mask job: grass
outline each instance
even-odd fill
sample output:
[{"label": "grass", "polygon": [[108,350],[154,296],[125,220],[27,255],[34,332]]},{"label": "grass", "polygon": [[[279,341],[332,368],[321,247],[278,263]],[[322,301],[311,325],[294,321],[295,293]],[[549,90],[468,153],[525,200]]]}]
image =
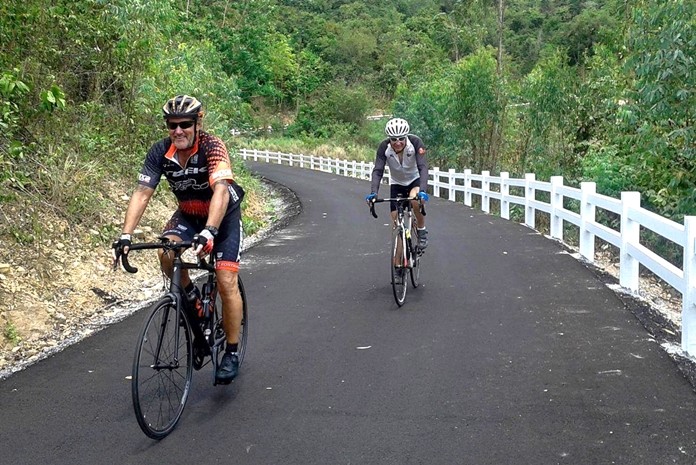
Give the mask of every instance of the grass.
[{"label": "grass", "polygon": [[14,345],[18,344],[21,339],[17,330],[13,323],[9,322],[5,326],[3,333],[4,338],[12,344]]}]

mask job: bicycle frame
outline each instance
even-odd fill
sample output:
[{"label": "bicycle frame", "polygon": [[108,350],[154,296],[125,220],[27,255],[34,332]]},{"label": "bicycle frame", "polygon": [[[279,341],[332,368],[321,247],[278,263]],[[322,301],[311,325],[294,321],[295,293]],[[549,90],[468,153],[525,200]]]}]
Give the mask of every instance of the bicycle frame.
[{"label": "bicycle frame", "polygon": [[[212,264],[199,257],[195,263],[185,262],[182,257],[183,251],[195,245],[190,241],[174,241],[160,237],[161,242],[132,244],[128,250],[161,249],[167,253],[173,252],[171,278],[168,291],[154,304],[142,328],[133,361],[131,391],[134,409],[138,423],[145,434],[154,439],[162,439],[174,429],[181,416],[189,395],[193,370],[199,370],[206,365],[205,360],[208,356],[212,362],[213,385],[230,383],[217,381],[216,371],[224,350],[226,336],[222,324],[222,303],[218,298],[216,286],[216,271]],[[195,312],[182,285],[182,270],[199,269],[207,272],[207,279],[203,284],[203,319]],[[246,347],[247,323],[247,305],[242,282],[238,275],[238,283],[242,304],[242,320],[239,336],[239,363],[241,364]],[[119,256],[125,270],[133,274],[139,270],[129,264],[127,253]]]}]

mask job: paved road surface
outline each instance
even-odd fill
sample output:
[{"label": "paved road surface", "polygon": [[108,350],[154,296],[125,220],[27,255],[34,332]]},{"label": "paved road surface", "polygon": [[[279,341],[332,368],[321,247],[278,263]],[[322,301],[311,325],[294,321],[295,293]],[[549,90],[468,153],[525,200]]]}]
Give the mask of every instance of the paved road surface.
[{"label": "paved road surface", "polygon": [[409,289],[406,306],[397,308],[389,285],[387,206],[381,203],[380,219],[373,219],[362,201],[369,188],[368,182],[278,165],[250,164],[251,169],[295,191],[303,211],[278,233],[251,250],[244,256],[243,274],[250,301],[250,345],[241,376],[229,387],[212,387],[208,368],[194,374],[194,389],[175,433],[157,443],[140,432],[132,412],[128,379],[134,343],[145,311],[0,382],[0,464],[333,464],[692,464],[696,462],[696,396],[673,362],[618,299],[593,274],[554,243],[524,227],[438,198],[427,205],[431,244],[423,260],[422,288]]}]

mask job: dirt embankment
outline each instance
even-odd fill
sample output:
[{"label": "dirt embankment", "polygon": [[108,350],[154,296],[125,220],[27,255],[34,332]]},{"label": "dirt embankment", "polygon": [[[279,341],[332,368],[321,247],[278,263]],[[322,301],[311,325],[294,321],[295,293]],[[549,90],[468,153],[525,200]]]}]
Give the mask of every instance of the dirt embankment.
[{"label": "dirt embankment", "polygon": [[[163,293],[165,283],[154,251],[144,251],[131,258],[132,264],[138,267],[138,273],[133,275],[120,270],[113,271],[110,244],[105,244],[96,229],[77,233],[63,219],[49,211],[38,211],[39,207],[32,205],[13,205],[0,211],[0,216],[11,217],[14,229],[35,227],[37,216],[41,219],[41,230],[33,242],[23,244],[9,237],[0,237],[0,379],[37,361],[46,357],[112,323],[120,320]],[[263,207],[258,199],[246,207],[261,210],[265,227],[253,236],[245,238],[243,248],[247,249],[279,227],[298,211],[299,203],[290,191],[273,183],[263,182]],[[145,214],[135,240],[142,241],[156,240],[164,224],[170,217],[175,207],[170,195],[154,196]],[[122,189],[114,189],[110,195],[114,204],[120,207],[108,220],[120,229],[129,194]]]}]

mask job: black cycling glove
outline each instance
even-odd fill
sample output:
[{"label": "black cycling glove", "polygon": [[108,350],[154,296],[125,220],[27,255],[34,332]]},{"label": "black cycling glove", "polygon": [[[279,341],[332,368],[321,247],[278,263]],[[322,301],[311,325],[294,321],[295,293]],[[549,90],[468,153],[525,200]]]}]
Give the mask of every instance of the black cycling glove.
[{"label": "black cycling glove", "polygon": [[118,260],[122,254],[127,253],[126,248],[130,247],[132,243],[130,234],[122,234],[118,240],[114,241],[112,245],[113,251],[113,256],[114,260]]}]

